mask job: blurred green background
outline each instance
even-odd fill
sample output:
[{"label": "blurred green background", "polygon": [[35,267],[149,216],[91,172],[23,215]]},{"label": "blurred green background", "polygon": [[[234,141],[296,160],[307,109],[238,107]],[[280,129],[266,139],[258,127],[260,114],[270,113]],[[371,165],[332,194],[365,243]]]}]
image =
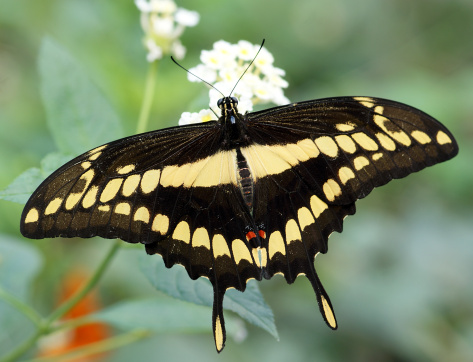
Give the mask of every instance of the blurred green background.
[{"label": "blurred green background", "polygon": [[[195,28],[188,28],[181,39],[188,52],[182,64],[190,68],[198,63],[200,51],[221,39],[234,43],[243,38],[256,44],[266,37],[266,46],[275,58],[275,65],[286,70],[289,87],[285,92],[291,101],[348,95],[368,95],[401,101],[421,109],[438,119],[452,131],[460,146],[460,154],[452,160],[383,187],[357,203],[358,214],[346,219],[344,233],[332,235],[328,254],[317,257],[316,267],[332,300],[339,324],[339,331],[330,331],[321,319],[312,289],[303,277],[290,287],[280,277],[259,284],[266,300],[273,309],[281,341],[248,324],[248,336],[242,343],[229,339],[222,354],[217,356],[210,333],[195,335],[158,335],[115,351],[107,356],[108,361],[164,361],[171,360],[216,361],[473,361],[473,167],[471,158],[473,135],[473,4],[472,0],[314,0],[280,1],[269,0],[203,1],[180,0],[177,5],[200,13],[201,21]],[[42,37],[49,35],[71,52],[117,110],[127,134],[133,133],[141,103],[147,69],[138,12],[132,1],[92,0],[0,0],[0,190],[26,169],[38,165],[41,158],[55,149],[46,125],[45,113],[40,97],[36,60]],[[0,233],[37,247],[47,260],[34,284],[34,307],[46,315],[53,307],[59,277],[72,266],[79,265],[92,270],[111,242],[103,240],[24,240],[18,231],[22,205],[0,200]],[[156,129],[176,125],[182,111],[198,111],[189,106],[207,91],[201,84],[189,83],[185,73],[165,58],[159,65],[156,95],[149,128]],[[126,298],[152,296],[156,294],[126,252],[122,250],[99,287],[103,303],[107,305]],[[21,335],[22,329],[11,333]]]}]

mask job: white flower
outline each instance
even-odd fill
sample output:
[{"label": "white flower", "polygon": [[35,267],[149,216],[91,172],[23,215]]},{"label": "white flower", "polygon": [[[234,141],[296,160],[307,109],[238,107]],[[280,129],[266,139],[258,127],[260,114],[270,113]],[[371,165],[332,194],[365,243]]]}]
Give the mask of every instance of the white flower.
[{"label": "white flower", "polygon": [[175,14],[175,20],[177,23],[182,25],[186,27],[193,27],[197,25],[200,19],[200,18],[199,14],[195,11],[191,11],[186,9],[180,8],[178,8]]},{"label": "white flower", "polygon": [[[252,111],[255,104],[273,103],[277,105],[288,104],[289,100],[285,97],[283,89],[288,86],[288,82],[282,78],[286,75],[284,70],[273,66],[274,58],[272,54],[263,47],[252,65],[248,68],[260,47],[243,40],[234,45],[222,40],[214,43],[212,50],[202,50],[200,58],[202,63],[193,68],[189,71],[216,87],[209,90],[210,108],[216,109],[217,101],[224,95],[239,98],[238,109],[241,114]],[[181,116],[180,124],[187,124],[200,122],[200,112]],[[190,81],[200,81],[195,76],[187,75]],[[239,81],[239,79],[247,68],[249,69]]]},{"label": "white flower", "polygon": [[237,56],[241,59],[245,61],[251,61],[256,53],[258,49],[259,48],[249,42],[244,40],[240,40],[237,44],[236,46],[237,52]]},{"label": "white flower", "polygon": [[190,69],[189,70],[188,76],[188,80],[192,82],[200,82],[201,80],[195,77],[193,74],[210,83],[212,83],[216,81],[217,77],[217,72],[213,69],[211,69],[202,64],[197,65],[197,66]]},{"label": "white flower", "polygon": [[182,113],[181,117],[179,121],[179,125],[184,125],[200,123],[207,122],[213,120],[216,118],[212,111],[208,109],[204,109],[199,112],[195,113],[186,112]]},{"label": "white flower", "polygon": [[186,49],[179,40],[186,27],[196,26],[199,21],[199,14],[194,11],[178,8],[173,0],[135,0],[135,4],[141,12],[141,25],[145,33],[144,44],[148,51],[147,60],[150,62],[160,59],[166,54],[171,54],[180,60],[184,57]]}]

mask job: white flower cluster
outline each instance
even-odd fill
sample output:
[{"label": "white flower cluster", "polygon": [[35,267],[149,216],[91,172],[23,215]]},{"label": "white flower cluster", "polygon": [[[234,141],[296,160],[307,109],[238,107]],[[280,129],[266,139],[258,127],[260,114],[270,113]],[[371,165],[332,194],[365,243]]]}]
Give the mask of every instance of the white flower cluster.
[{"label": "white flower cluster", "polygon": [[141,24],[145,33],[144,44],[148,51],[147,60],[150,62],[160,59],[166,54],[171,54],[180,60],[184,57],[186,49],[181,43],[179,39],[186,27],[192,27],[198,24],[200,17],[197,12],[188,10],[182,8],[178,8],[173,0],[135,0],[135,4],[141,12]]},{"label": "white flower cluster", "polygon": [[[242,113],[253,111],[253,105],[272,102],[277,105],[287,104],[289,101],[284,95],[283,89],[289,84],[282,78],[285,74],[284,70],[273,66],[274,59],[271,53],[263,47],[253,63],[238,84],[238,80],[255,56],[260,46],[254,45],[247,41],[242,40],[234,45],[222,40],[214,43],[212,50],[202,51],[200,57],[202,64],[190,69],[192,73],[211,84],[222,93],[229,96],[236,83],[236,87],[232,95],[239,99],[238,110]],[[203,110],[198,113],[183,113],[179,122],[180,125],[203,122],[216,118],[208,111]],[[210,107],[215,107],[222,95],[214,89],[209,89]],[[194,82],[201,82],[189,72],[188,79]]]}]

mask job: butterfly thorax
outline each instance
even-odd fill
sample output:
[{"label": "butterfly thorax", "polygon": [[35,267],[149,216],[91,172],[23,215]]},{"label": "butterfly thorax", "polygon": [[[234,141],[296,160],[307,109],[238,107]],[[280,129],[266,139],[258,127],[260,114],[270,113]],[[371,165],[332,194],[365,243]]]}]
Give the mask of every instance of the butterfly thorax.
[{"label": "butterfly thorax", "polygon": [[238,105],[238,100],[234,97],[226,97],[220,99],[217,104],[221,110],[221,116],[219,120],[224,128],[224,135],[222,145],[224,149],[234,149],[249,144],[249,138],[247,134],[246,122],[244,116],[238,112],[237,103]]}]

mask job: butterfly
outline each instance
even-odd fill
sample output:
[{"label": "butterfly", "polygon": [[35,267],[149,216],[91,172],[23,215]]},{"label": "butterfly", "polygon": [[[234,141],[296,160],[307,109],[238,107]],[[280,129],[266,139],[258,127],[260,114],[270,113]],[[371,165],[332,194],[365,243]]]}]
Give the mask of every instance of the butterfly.
[{"label": "butterfly", "polygon": [[118,238],[131,243],[143,243],[148,254],[161,254],[167,268],[177,264],[184,266],[190,278],[207,277],[213,285],[214,295],[212,322],[215,343],[218,353],[223,349],[226,335],[222,305],[226,289],[233,288],[243,292],[249,279],[269,279],[276,274],[282,274],[290,285],[298,275],[305,275],[313,287],[321,314],[329,327],[336,330],[337,323],[331,302],[317,274],[314,264],[315,255],[328,251],[328,237],[334,231],[341,232],[344,218],[355,213],[355,202],[369,194],[374,188],[427,167],[450,159],[458,153],[458,145],[450,132],[440,123],[422,111],[398,102],[373,97],[338,97],[300,102],[252,113],[239,114],[237,98],[229,96],[217,101],[221,112],[219,119],[202,124],[174,127],[131,136],[95,148],[77,157],[57,170],[42,183],[27,202],[21,218],[21,232],[26,237],[36,239],[54,237],[91,237]]}]

